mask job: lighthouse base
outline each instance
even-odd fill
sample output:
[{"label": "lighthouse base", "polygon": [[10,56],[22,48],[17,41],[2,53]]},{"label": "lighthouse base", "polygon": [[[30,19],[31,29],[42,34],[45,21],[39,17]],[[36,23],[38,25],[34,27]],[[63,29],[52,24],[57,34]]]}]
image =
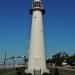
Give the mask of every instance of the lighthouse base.
[{"label": "lighthouse base", "polygon": [[44,73],[48,73],[50,72],[46,69],[28,69],[24,72],[29,73],[31,73],[33,75],[42,75]]}]

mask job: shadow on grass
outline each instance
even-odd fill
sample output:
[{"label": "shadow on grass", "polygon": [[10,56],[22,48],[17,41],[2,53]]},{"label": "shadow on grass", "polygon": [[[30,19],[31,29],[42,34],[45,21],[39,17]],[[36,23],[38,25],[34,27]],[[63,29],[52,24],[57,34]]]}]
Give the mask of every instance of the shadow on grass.
[{"label": "shadow on grass", "polygon": [[[25,73],[25,68],[16,68],[16,75],[33,75],[30,73]],[[53,68],[55,69],[50,69],[50,73],[46,73],[46,72],[41,75],[60,75],[58,69],[59,68]]]}]

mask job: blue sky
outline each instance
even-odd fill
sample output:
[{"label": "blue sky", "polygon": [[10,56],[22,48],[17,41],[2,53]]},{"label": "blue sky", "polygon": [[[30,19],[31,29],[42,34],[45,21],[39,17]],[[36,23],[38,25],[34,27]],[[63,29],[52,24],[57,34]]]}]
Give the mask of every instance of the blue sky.
[{"label": "blue sky", "polygon": [[[0,59],[4,58],[4,54],[5,50],[7,52],[7,56],[14,56],[12,55],[16,56],[20,55],[21,56],[27,55],[27,50],[29,46],[29,41],[31,26],[31,14],[30,16],[29,11],[31,7],[32,0],[0,0]],[[44,25],[45,41],[46,57],[48,58],[52,56],[54,54],[58,52],[62,52],[64,51],[69,54],[70,54],[70,55],[75,53],[75,0],[44,0],[45,7],[46,13],[44,16]]]}]

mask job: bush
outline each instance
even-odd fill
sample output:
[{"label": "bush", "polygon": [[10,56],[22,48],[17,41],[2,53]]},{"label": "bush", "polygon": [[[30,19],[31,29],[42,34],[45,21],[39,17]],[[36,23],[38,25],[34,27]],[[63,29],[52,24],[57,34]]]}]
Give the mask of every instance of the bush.
[{"label": "bush", "polygon": [[32,73],[28,73],[25,75],[32,75]]},{"label": "bush", "polygon": [[48,75],[50,74],[46,72],[41,75]]},{"label": "bush", "polygon": [[55,68],[54,71],[54,75],[59,75],[59,73],[58,68]]},{"label": "bush", "polygon": [[[24,75],[24,68],[20,67],[21,68],[16,68],[16,75]],[[25,73],[25,75],[26,75],[26,74]]]}]

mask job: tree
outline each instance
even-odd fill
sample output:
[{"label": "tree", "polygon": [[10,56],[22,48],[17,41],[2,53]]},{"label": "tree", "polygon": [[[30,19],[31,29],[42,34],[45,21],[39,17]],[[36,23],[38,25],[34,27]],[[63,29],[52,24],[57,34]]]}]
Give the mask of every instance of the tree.
[{"label": "tree", "polygon": [[52,59],[47,59],[46,61],[47,65],[48,63],[52,63]]},{"label": "tree", "polygon": [[54,64],[55,62],[57,66],[61,65],[62,60],[60,56],[61,54],[62,53],[58,53],[52,56],[52,61]]},{"label": "tree", "polygon": [[68,64],[72,65],[70,64],[75,63],[75,54],[71,56],[68,58]]},{"label": "tree", "polygon": [[68,57],[69,57],[67,53],[63,52],[62,53],[60,52],[52,56],[52,61],[54,64],[55,62],[57,66],[61,66],[64,59],[68,59]]}]

